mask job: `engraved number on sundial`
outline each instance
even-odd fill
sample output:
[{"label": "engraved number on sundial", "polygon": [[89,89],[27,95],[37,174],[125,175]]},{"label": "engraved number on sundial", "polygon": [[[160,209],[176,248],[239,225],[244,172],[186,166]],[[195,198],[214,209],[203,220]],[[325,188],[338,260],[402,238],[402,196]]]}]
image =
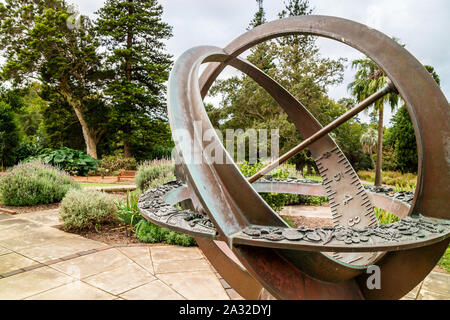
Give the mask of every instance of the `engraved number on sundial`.
[{"label": "engraved number on sundial", "polygon": [[361,222],[361,218],[358,216],[355,217],[348,220],[348,226],[352,227],[353,226],[359,224]]},{"label": "engraved number on sundial", "polygon": [[343,177],[344,179],[344,174],[343,176],[342,172],[337,173],[335,176],[334,174],[334,179],[336,182],[340,181]]},{"label": "engraved number on sundial", "polygon": [[344,205],[347,205],[352,199],[353,201],[353,197],[349,195],[345,195],[343,202]]}]

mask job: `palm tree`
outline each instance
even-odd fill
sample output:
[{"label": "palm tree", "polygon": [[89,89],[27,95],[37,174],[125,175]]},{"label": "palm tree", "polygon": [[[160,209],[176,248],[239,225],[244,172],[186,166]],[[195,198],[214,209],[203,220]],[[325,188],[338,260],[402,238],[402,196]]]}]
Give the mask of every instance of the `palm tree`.
[{"label": "palm tree", "polygon": [[[386,77],[384,73],[375,62],[368,58],[364,59],[357,59],[352,62],[352,67],[357,69],[354,81],[350,83],[348,87],[352,94],[359,103],[382,88],[386,85]],[[377,155],[377,160],[375,168],[375,186],[381,186],[382,180],[381,174],[382,162],[382,150],[383,128],[384,108],[385,104],[390,104],[392,112],[398,104],[399,95],[395,93],[389,93],[375,102],[373,106],[378,113],[378,132]]]},{"label": "palm tree", "polygon": [[373,166],[375,169],[376,165],[372,156],[377,151],[378,141],[378,134],[376,130],[372,128],[369,128],[365,133],[361,135],[360,140],[360,144],[361,142],[363,152],[369,154]]}]

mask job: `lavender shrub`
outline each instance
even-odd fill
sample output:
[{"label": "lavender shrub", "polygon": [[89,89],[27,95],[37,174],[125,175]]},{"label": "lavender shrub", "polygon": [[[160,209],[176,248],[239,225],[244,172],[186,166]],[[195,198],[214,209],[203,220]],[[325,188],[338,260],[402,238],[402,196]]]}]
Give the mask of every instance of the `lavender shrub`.
[{"label": "lavender shrub", "polygon": [[81,189],[80,185],[72,180],[69,174],[64,171],[49,165],[44,164],[39,160],[18,164],[0,178],[0,200],[4,205],[22,206],[55,203],[61,201],[67,192],[72,189]]}]

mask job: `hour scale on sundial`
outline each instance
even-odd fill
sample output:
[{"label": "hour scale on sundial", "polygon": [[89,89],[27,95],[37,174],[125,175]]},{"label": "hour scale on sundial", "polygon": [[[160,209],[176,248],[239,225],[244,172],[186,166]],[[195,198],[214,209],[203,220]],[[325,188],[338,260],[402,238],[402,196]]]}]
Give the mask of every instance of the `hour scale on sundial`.
[{"label": "hour scale on sundial", "polygon": [[[450,205],[448,199],[450,180],[450,136],[449,103],[426,69],[406,50],[384,34],[355,22],[335,17],[310,15],[288,18],[267,23],[251,30],[237,38],[224,48],[209,46],[195,47],[184,53],[175,64],[169,80],[168,102],[169,118],[177,153],[177,174],[178,180],[145,192],[139,200],[139,210],[148,220],[164,227],[194,236],[200,248],[217,270],[234,289],[246,299],[399,299],[414,288],[433,268],[448,246],[450,233]],[[303,34],[326,37],[346,44],[362,52],[374,61],[390,79],[383,88],[328,125],[323,127],[300,102],[269,76],[238,55],[259,43],[282,36]],[[270,94],[287,114],[304,139],[300,144],[250,178],[243,177],[216,135],[205,142],[194,127],[194,123],[201,123],[202,133],[213,129],[203,104],[203,99],[214,81],[226,66],[234,67],[251,77]],[[344,154],[328,133],[392,91],[396,91],[405,102],[415,129],[419,159],[417,187],[415,193],[397,192],[387,188],[364,187]],[[265,192],[328,196],[332,213],[333,226],[318,228],[299,227],[291,228],[266,204],[259,194]],[[269,172],[305,148],[309,148],[321,175],[322,182],[294,179],[270,179]],[[401,220],[389,225],[379,225],[374,206],[396,214]],[[381,289],[367,287],[368,269],[372,264],[380,268]],[[224,154],[220,162],[202,150],[212,144]],[[199,77],[199,68],[202,63],[209,64]],[[200,161],[190,161],[193,149]],[[179,203],[184,209],[173,207]]]}]

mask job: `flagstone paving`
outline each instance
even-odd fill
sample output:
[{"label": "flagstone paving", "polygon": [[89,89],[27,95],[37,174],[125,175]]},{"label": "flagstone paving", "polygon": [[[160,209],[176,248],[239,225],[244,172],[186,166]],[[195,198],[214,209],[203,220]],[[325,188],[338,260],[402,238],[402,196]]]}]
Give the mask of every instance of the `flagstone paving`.
[{"label": "flagstone paving", "polygon": [[[136,245],[126,246],[112,246],[76,235],[67,233],[52,227],[61,223],[59,219],[58,210],[54,209],[15,216],[0,213],[0,299],[52,300],[71,299],[102,300],[125,299],[155,300],[196,299],[208,300],[213,299],[242,299],[212,267],[199,249],[165,245],[161,246]],[[407,295],[403,299],[418,300],[443,299],[450,300],[450,274],[432,272],[426,279]]]}]

